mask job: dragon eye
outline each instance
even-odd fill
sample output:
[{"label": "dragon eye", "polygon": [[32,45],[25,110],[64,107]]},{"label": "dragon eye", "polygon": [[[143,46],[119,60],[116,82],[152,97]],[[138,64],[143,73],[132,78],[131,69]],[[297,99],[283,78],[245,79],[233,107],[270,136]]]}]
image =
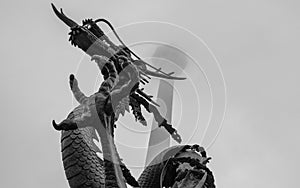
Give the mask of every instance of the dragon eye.
[{"label": "dragon eye", "polygon": [[87,24],[83,26],[87,29],[90,29],[91,27],[91,25],[89,24]]}]

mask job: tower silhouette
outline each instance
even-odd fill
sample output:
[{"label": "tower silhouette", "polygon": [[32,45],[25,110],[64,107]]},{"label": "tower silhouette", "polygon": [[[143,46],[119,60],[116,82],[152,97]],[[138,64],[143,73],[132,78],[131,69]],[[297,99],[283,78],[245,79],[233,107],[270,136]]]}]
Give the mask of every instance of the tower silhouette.
[{"label": "tower silhouette", "polygon": [[[176,76],[178,76],[185,67],[187,63],[186,57],[177,49],[171,46],[167,45],[163,45],[158,47],[155,51],[153,55],[153,62],[156,67],[161,67],[165,71],[173,71],[173,67],[174,68],[179,71],[176,71]],[[155,156],[160,152],[170,146],[170,136],[168,132],[163,128],[159,128],[156,121],[153,121],[152,124],[150,136],[148,144],[147,153],[146,158],[145,165],[148,165]],[[158,101],[157,101],[160,105],[159,110],[164,116],[168,122],[168,123],[172,124],[172,114],[174,86],[174,80],[165,80],[161,79],[159,82],[157,97]]]}]

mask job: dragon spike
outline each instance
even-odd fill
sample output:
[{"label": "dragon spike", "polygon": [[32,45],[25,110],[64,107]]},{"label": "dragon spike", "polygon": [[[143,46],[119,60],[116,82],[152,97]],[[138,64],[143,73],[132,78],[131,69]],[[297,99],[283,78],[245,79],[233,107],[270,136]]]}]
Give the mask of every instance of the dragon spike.
[{"label": "dragon spike", "polygon": [[55,7],[53,3],[51,3],[51,5],[57,17],[61,20],[67,25],[71,28],[77,26],[78,26],[78,24],[69,18],[63,13],[62,9],[60,9],[61,12],[58,11],[56,7]]},{"label": "dragon spike", "polygon": [[53,127],[57,130],[59,131],[62,130],[73,130],[78,128],[77,124],[76,123],[71,121],[72,120],[63,120],[61,123],[57,124],[54,119],[52,122]]},{"label": "dragon spike", "polygon": [[156,103],[156,102],[151,99],[153,96],[149,96],[142,91],[143,90],[137,89],[136,92],[142,96],[150,102],[155,105],[159,107],[160,107],[160,105]]},{"label": "dragon spike", "polygon": [[151,71],[147,70],[143,70],[144,73],[148,75],[160,78],[163,78],[173,80],[183,80],[187,79],[184,77],[180,77],[170,76],[174,73],[172,72],[168,74],[164,73],[163,74],[156,71],[156,72]]},{"label": "dragon spike", "polygon": [[138,80],[144,85],[147,84],[142,80]]},{"label": "dragon spike", "polygon": [[54,119],[52,122],[52,124],[54,128],[54,129],[58,130],[62,130],[60,124],[58,125],[55,121]]},{"label": "dragon spike", "polygon": [[151,79],[151,77],[150,77],[142,71],[140,71],[140,75],[142,75],[148,78],[149,79]]},{"label": "dragon spike", "polygon": [[[140,59],[133,62],[133,63],[140,68],[140,70],[141,74],[149,76],[153,76],[155,77],[168,79],[175,80],[184,80],[187,78],[183,77],[180,77],[170,76],[175,73],[174,72],[166,73],[165,72],[160,69],[162,68],[157,68],[146,62]],[[147,69],[147,66],[153,69],[155,70],[153,71],[151,71]]]}]

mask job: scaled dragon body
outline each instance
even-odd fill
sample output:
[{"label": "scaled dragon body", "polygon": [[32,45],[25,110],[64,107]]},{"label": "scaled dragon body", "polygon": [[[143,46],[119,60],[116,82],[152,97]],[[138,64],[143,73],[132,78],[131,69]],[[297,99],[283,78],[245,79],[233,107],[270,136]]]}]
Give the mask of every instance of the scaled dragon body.
[{"label": "scaled dragon body", "polygon": [[103,154],[103,164],[105,176],[104,176],[105,187],[127,187],[123,179],[122,169],[127,179],[128,183],[134,186],[138,186],[138,184],[128,172],[127,168],[122,164],[114,143],[113,135],[114,123],[115,121],[113,108],[116,108],[119,104],[129,93],[131,89],[138,81],[138,75],[134,66],[127,65],[126,69],[133,69],[127,73],[129,73],[130,81],[124,85],[124,84],[120,87],[114,87],[117,85],[118,75],[113,63],[102,56],[94,55],[91,59],[96,61],[99,67],[103,69],[104,65],[108,68],[109,76],[101,85],[98,92],[88,97],[82,93],[78,86],[78,82],[74,75],[70,75],[70,86],[75,98],[80,104],[75,108],[72,111],[65,120],[58,124],[53,121],[53,125],[56,130],[65,130],[63,131],[74,130],[80,128],[91,127],[97,130],[97,131],[100,136]]}]

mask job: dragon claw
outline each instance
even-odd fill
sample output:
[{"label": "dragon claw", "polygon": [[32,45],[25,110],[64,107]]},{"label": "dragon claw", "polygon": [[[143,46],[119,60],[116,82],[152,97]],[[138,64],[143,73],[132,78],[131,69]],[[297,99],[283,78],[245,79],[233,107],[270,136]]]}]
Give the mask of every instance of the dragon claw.
[{"label": "dragon claw", "polygon": [[174,140],[176,141],[180,144],[182,141],[181,137],[180,136],[177,132],[178,131],[174,131],[171,135]]},{"label": "dragon claw", "polygon": [[168,124],[166,119],[162,120],[164,121],[158,126],[161,127],[161,126],[165,127],[165,128],[169,133],[172,137],[173,139],[179,143],[183,142],[182,141],[181,136],[176,132],[178,131],[171,126],[173,125]]}]

